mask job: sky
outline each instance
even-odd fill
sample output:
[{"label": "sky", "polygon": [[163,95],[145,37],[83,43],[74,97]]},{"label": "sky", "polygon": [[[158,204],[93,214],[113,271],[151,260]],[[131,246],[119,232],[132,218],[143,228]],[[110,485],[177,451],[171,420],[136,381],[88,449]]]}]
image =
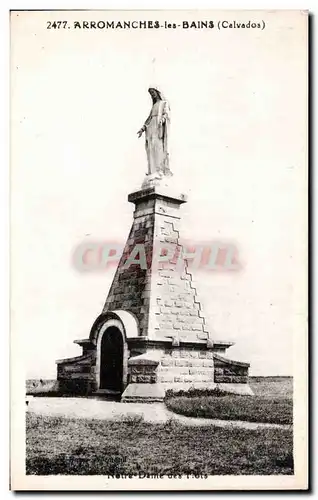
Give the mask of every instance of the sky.
[{"label": "sky", "polygon": [[[181,234],[184,239],[193,242],[225,241],[236,245],[242,267],[238,272],[205,272],[199,269],[195,276],[201,300],[215,339],[236,342],[226,353],[230,358],[250,362],[252,375],[292,375],[297,359],[297,347],[305,335],[306,305],[305,275],[306,255],[306,123],[306,18],[297,11],[260,13],[256,12],[235,14],[237,20],[265,19],[265,30],[224,29],[220,30],[47,30],[47,22],[57,16],[49,12],[22,12],[13,14],[11,44],[11,315],[12,335],[21,352],[21,363],[27,378],[54,378],[56,374],[55,360],[82,353],[72,340],[88,337],[91,326],[103,307],[115,269],[84,273],[75,268],[72,256],[79,245],[92,241],[125,243],[132,223],[133,206],[127,201],[128,194],[141,186],[147,168],[144,141],[136,137],[151,108],[148,86],[160,86],[169,102],[171,109],[171,167],[176,188],[188,194],[188,202],[182,206]],[[136,19],[136,13],[94,12],[62,13],[69,23],[84,19]],[[169,19],[202,19],[202,12],[169,12]],[[167,12],[139,13],[138,18],[167,20]],[[233,19],[234,13],[205,14],[204,19]]]}]

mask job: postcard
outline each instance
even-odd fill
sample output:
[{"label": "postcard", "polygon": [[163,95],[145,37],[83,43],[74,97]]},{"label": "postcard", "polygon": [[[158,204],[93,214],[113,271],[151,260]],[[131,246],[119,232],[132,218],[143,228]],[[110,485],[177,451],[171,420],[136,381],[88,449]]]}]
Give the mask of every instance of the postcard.
[{"label": "postcard", "polygon": [[159,491],[198,490],[304,490],[308,489],[307,271],[308,207],[308,11],[104,10],[11,11],[11,486],[13,490]]}]

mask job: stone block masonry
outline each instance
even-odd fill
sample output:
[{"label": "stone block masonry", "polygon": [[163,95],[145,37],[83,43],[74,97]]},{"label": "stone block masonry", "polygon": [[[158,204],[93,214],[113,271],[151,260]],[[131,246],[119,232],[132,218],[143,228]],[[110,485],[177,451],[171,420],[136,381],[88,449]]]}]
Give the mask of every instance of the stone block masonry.
[{"label": "stone block masonry", "polygon": [[164,356],[161,360],[160,364],[158,367],[158,382],[163,383],[185,383],[190,384],[214,382],[214,365],[212,356],[209,360],[197,359],[190,357],[190,351],[186,351],[184,350],[181,357],[181,352],[175,351],[180,354],[180,358],[176,356]]},{"label": "stone block masonry", "polygon": [[[196,289],[192,283],[192,276],[187,269],[187,264],[182,255],[182,247],[180,243],[179,226],[180,217],[179,210],[181,204],[185,202],[184,197],[172,197],[154,188],[134,193],[128,197],[135,205],[134,218],[127,242],[107,298],[103,312],[123,309],[131,311],[138,319],[140,335],[153,339],[166,337],[170,338],[194,340],[198,338],[208,338],[208,330],[200,301]],[[135,259],[128,258],[139,244],[140,248],[139,254],[134,255]],[[168,256],[164,261],[162,257],[163,252],[167,252]]]},{"label": "stone block masonry", "polygon": [[[149,343],[145,339],[144,354],[134,355],[134,348],[131,349],[132,355],[128,363],[129,367],[129,373],[128,377],[129,385],[123,396],[123,400],[127,402],[140,400],[147,395],[150,400],[158,399],[158,388],[163,397],[167,389],[181,390],[187,390],[191,388],[212,389],[219,384],[222,389],[226,391],[228,386],[230,392],[245,394],[252,394],[247,383],[248,364],[232,361],[216,353],[214,348],[210,348],[203,342],[181,344],[177,347],[169,346],[164,347],[161,341]],[[231,369],[231,375],[216,379],[216,363],[219,368],[222,363],[222,374]],[[137,352],[142,348],[140,343]]]},{"label": "stone block masonry", "polygon": [[186,201],[184,196],[171,194],[161,187],[153,186],[131,194],[128,198],[135,206],[133,223],[121,258],[101,314],[94,322],[88,339],[76,341],[83,349],[83,354],[79,357],[57,361],[60,392],[81,395],[114,393],[125,401],[162,401],[168,388],[187,390],[192,387],[213,388],[219,383],[222,389],[244,394],[252,394],[248,384],[248,364],[229,360],[223,356],[232,343],[212,338],[194,282],[183,255],[179,232],[180,206]]}]

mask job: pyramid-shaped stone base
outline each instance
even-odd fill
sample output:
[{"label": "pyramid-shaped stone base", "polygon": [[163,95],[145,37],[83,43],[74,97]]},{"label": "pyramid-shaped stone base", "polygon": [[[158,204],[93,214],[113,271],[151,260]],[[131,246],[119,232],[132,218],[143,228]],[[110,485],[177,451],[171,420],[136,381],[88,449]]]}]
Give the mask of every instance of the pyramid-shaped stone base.
[{"label": "pyramid-shaped stone base", "polygon": [[187,265],[182,256],[182,247],[180,243],[179,228],[180,216],[179,209],[181,204],[186,202],[185,197],[181,195],[177,197],[164,190],[154,187],[131,194],[128,199],[135,204],[134,219],[127,243],[109,292],[103,312],[114,310],[128,310],[136,316],[139,326],[139,335],[151,339],[163,339],[167,338],[193,340],[208,338],[208,331],[203,313],[202,306],[198,298],[196,289],[192,282],[192,275],[187,270]]},{"label": "pyramid-shaped stone base", "polygon": [[209,330],[198,294],[184,258],[179,234],[180,206],[187,201],[184,195],[175,193],[159,185],[151,185],[129,195],[128,200],[135,204],[134,219],[124,251],[115,274],[103,311],[93,325],[89,339],[76,342],[83,347],[83,356],[58,362],[58,378],[62,391],[89,394],[105,390],[123,393],[122,401],[155,401],[162,400],[167,389],[187,389],[191,387],[212,388],[217,384],[230,392],[251,393],[248,383],[248,364],[232,361],[223,356],[232,343],[213,339]]}]

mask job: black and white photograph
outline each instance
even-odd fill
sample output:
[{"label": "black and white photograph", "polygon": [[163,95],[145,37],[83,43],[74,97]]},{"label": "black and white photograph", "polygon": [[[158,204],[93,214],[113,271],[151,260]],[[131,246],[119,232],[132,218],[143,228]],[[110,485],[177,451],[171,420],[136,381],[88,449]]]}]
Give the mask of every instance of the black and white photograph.
[{"label": "black and white photograph", "polygon": [[11,176],[11,481],[13,490],[151,490],[304,490],[308,487],[307,440],[307,338],[308,52],[308,12],[297,10],[54,10],[10,11],[11,34]]}]

